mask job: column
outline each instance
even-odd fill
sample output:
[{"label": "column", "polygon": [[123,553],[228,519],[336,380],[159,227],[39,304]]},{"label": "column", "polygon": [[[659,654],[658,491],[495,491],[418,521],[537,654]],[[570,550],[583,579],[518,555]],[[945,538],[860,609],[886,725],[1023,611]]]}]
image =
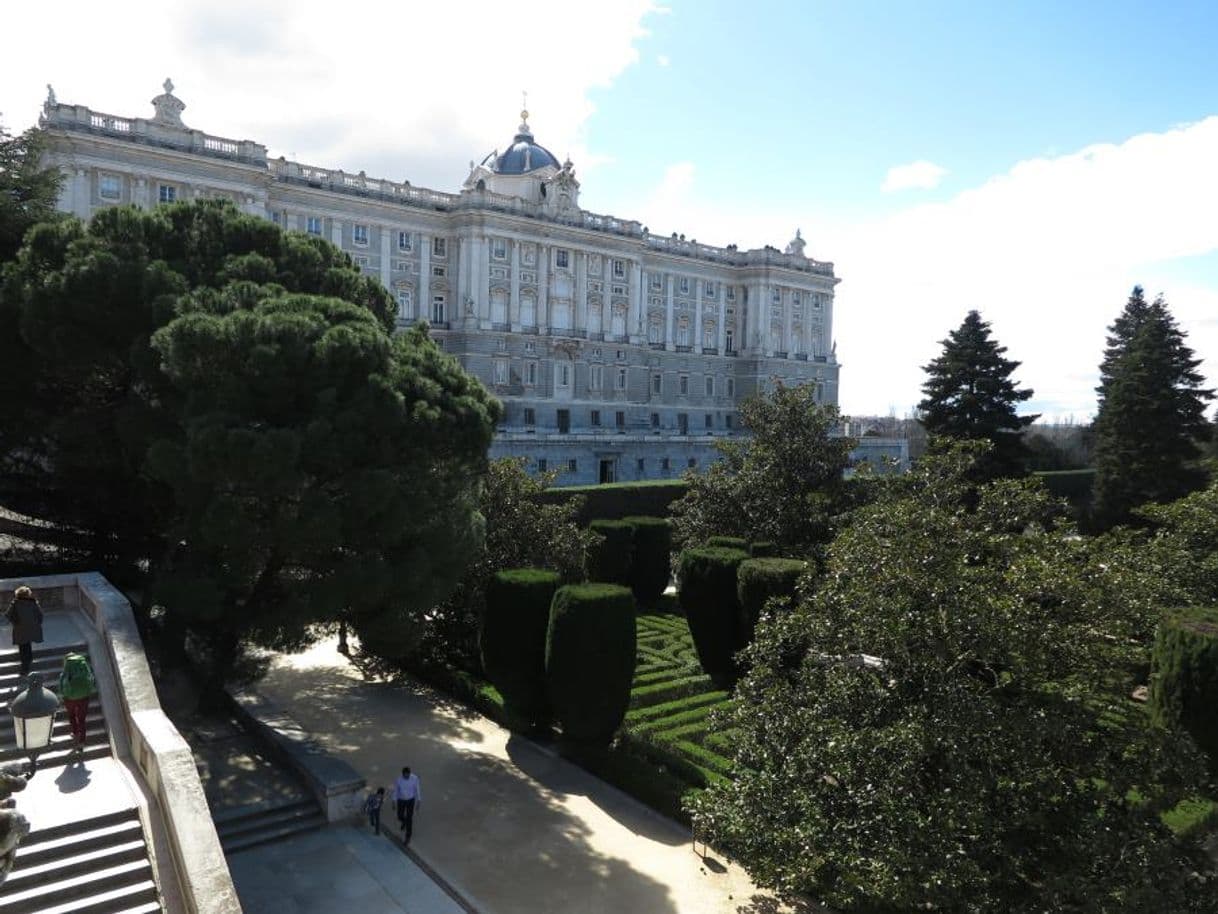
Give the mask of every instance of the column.
[{"label": "column", "polygon": [[539,244],[537,254],[537,322],[539,334],[544,335],[549,332],[548,294],[548,276],[551,253],[548,246]]},{"label": "column", "polygon": [[380,240],[380,280],[387,290],[391,288],[391,248],[390,244],[391,228],[382,224],[379,228]]},{"label": "column", "polygon": [[511,261],[510,294],[508,318],[510,327],[513,332],[519,332],[521,328],[520,313],[520,248],[519,241],[515,239],[510,239],[511,251]]},{"label": "column", "polygon": [[793,307],[793,298],[790,290],[786,290],[783,294],[784,331],[783,332],[783,347],[790,357],[794,349],[792,337]]},{"label": "column", "polygon": [[578,331],[586,331],[587,297],[587,254],[583,251],[573,251],[572,253],[575,258],[575,300],[573,304],[573,326]]},{"label": "column", "polygon": [[83,220],[87,220],[91,214],[91,205],[88,170],[80,168],[76,168],[73,178],[73,214]]},{"label": "column", "polygon": [[720,284],[720,293],[718,299],[717,342],[718,353],[722,356],[726,351],[726,308],[727,288],[726,284]]},{"label": "column", "polygon": [[670,273],[666,278],[666,310],[665,325],[663,341],[665,345],[665,349],[671,351],[674,347],[674,276]]},{"label": "column", "polygon": [[827,357],[831,353],[833,336],[832,331],[833,297],[831,293],[821,296],[822,304],[822,328],[823,338],[822,347],[819,353]]},{"label": "column", "polygon": [[341,250],[343,247],[342,221],[337,219],[332,219],[331,236],[332,243]]},{"label": "column", "polygon": [[703,302],[705,291],[705,280],[700,278],[695,281],[695,293],[696,297],[695,308],[695,321],[692,329],[691,340],[694,352],[700,353],[703,343]]},{"label": "column", "polygon": [[420,233],[419,237],[420,253],[419,251],[420,266],[419,279],[416,291],[417,295],[416,312],[419,318],[430,321],[432,316],[430,297],[430,260],[432,240],[430,236]]},{"label": "column", "polygon": [[284,227],[286,231],[296,231],[300,230],[298,222],[298,216],[294,213],[289,212],[285,214]]},{"label": "column", "polygon": [[139,208],[147,208],[148,204],[148,181],[144,178],[134,178],[132,184],[132,204]]},{"label": "column", "polygon": [[635,261],[632,266],[630,295],[626,326],[626,332],[630,342],[636,344],[642,342],[642,316],[645,310],[643,306],[647,277],[642,268],[640,262]]},{"label": "column", "polygon": [[482,325],[483,329],[491,329],[490,269],[491,255],[491,241],[489,237],[483,237],[478,243],[478,268],[479,274],[478,285],[480,298],[479,309],[483,321]]},{"label": "column", "polygon": [[476,320],[476,314],[472,304],[471,261],[473,257],[473,250],[472,239],[463,234],[456,237],[456,248],[451,257],[455,257],[456,269],[449,274],[456,276],[456,294],[460,307],[463,321],[468,322]]},{"label": "column", "polygon": [[759,355],[763,354],[765,348],[762,337],[763,316],[768,307],[767,294],[768,290],[764,282],[758,281],[750,291],[750,302],[746,317],[747,333],[744,344],[750,352]]}]

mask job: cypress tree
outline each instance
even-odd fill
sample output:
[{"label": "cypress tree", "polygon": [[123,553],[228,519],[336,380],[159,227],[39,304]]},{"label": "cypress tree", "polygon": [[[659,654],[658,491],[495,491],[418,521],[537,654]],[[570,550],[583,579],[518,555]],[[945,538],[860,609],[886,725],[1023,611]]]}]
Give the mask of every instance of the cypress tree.
[{"label": "cypress tree", "polygon": [[1122,314],[1111,324],[1103,361],[1100,366],[1099,407],[1096,423],[1096,477],[1093,500],[1095,521],[1102,529],[1130,521],[1133,508],[1149,502],[1168,503],[1202,486],[1205,473],[1196,462],[1201,453],[1197,441],[1208,438],[1211,430],[1204,411],[1214,392],[1201,386],[1204,378],[1197,370],[1201,360],[1195,358],[1161,295],[1148,305],[1140,287],[1135,287]]},{"label": "cypress tree", "polygon": [[919,403],[920,421],[930,435],[956,439],[983,439],[992,442],[995,448],[990,470],[997,475],[1021,475],[1029,453],[1022,440],[1022,431],[1039,416],[1017,416],[1015,405],[1032,397],[1032,389],[1017,387],[1011,376],[1021,363],[1004,357],[1007,350],[991,337],[989,323],[981,319],[978,311],[970,310],[959,328],[942,341],[943,352],[924,368],[928,376],[922,388],[925,398]]}]

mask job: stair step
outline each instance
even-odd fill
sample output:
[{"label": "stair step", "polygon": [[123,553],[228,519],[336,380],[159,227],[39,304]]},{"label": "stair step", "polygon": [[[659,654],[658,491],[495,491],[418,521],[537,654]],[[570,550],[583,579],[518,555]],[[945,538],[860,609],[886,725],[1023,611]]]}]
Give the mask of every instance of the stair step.
[{"label": "stair step", "polygon": [[[7,891],[0,893],[0,912],[7,914],[30,911],[44,912],[80,899],[89,899],[100,894],[152,880],[151,864],[146,855],[139,859],[80,873],[73,873],[61,880],[25,888],[11,893]],[[69,906],[63,910],[75,910]]]},{"label": "stair step", "polygon": [[213,813],[212,818],[217,829],[221,829],[231,823],[246,819],[254,818],[290,809],[316,807],[314,800],[306,796],[302,796],[298,799],[289,801],[272,800],[221,809]]},{"label": "stair step", "polygon": [[25,842],[18,847],[14,872],[29,866],[37,866],[46,862],[59,860],[114,844],[138,839],[142,840],[142,825],[136,817],[118,823],[93,829],[87,832],[42,841],[32,846]]},{"label": "stair step", "polygon": [[34,831],[23,840],[20,846],[20,851],[27,851],[38,846],[72,836],[79,836],[126,822],[140,823],[138,811],[134,806],[125,809]]},{"label": "stair step", "polygon": [[297,803],[264,813],[227,821],[217,826],[217,832],[222,841],[232,838],[237,838],[245,834],[267,828],[271,828],[304,820],[321,815],[315,803]]},{"label": "stair step", "polygon": [[256,830],[230,837],[221,837],[221,845],[226,855],[231,854],[260,845],[283,839],[302,832],[314,830],[327,825],[325,817],[318,811],[313,816],[306,819],[299,819],[294,822],[263,830]]},{"label": "stair step", "polygon": [[[35,646],[31,655],[36,662],[40,657],[54,656],[62,656],[68,653],[88,653],[88,645],[82,641],[74,644],[42,647]],[[0,664],[13,663],[18,663],[20,658],[19,652],[15,647],[0,652]]]},{"label": "stair step", "polygon": [[49,908],[37,907],[14,909],[13,914],[80,914],[149,914],[163,911],[155,883],[150,878],[145,880],[98,893],[89,897],[69,901]]},{"label": "stair step", "polygon": [[113,841],[109,844],[91,849],[73,848],[69,855],[56,859],[45,860],[28,865],[21,861],[8,876],[5,885],[16,892],[37,885],[46,885],[60,880],[68,873],[85,872],[140,860],[146,858],[146,848],[141,831],[134,840]]}]

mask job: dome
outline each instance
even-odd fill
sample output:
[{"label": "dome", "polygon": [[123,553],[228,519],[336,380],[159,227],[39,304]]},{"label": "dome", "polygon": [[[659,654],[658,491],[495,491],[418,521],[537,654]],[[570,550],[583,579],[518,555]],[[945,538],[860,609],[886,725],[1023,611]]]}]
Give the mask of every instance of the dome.
[{"label": "dome", "polygon": [[527,123],[528,111],[521,111],[522,121],[510,147],[503,154],[490,153],[481,164],[495,174],[510,175],[523,175],[546,167],[561,168],[560,164],[554,155],[544,147],[536,143]]}]

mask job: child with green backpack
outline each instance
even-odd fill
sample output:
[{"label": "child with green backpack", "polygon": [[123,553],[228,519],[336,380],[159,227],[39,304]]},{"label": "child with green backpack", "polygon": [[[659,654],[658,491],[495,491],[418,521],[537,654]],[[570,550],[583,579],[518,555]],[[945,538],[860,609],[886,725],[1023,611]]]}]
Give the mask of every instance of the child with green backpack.
[{"label": "child with green backpack", "polygon": [[77,749],[83,749],[86,736],[86,722],[89,700],[97,691],[94,674],[86,656],[79,653],[69,653],[64,659],[64,666],[59,679],[59,691],[67,711],[73,740]]}]

